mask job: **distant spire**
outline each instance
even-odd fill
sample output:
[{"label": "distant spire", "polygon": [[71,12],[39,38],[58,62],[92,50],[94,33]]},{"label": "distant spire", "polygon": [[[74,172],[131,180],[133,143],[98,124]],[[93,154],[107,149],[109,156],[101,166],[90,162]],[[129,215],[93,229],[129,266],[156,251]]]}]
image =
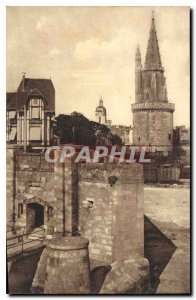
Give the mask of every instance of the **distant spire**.
[{"label": "distant spire", "polygon": [[139,45],[137,45],[136,52],[136,57],[141,57],[140,49]]},{"label": "distant spire", "polygon": [[99,102],[99,105],[102,106],[103,106],[103,100],[101,95]]},{"label": "distant spire", "polygon": [[158,43],[157,36],[156,32],[154,14],[154,10],[152,13],[152,17],[150,33],[147,50],[145,64],[145,68],[160,68],[162,67],[160,55]]},{"label": "distant spire", "polygon": [[136,49],[135,60],[135,64],[137,70],[138,66],[140,69],[141,65],[141,55],[139,45],[138,45]]},{"label": "distant spire", "polygon": [[22,92],[26,91],[25,90],[25,77],[26,73],[24,72],[22,72]]}]

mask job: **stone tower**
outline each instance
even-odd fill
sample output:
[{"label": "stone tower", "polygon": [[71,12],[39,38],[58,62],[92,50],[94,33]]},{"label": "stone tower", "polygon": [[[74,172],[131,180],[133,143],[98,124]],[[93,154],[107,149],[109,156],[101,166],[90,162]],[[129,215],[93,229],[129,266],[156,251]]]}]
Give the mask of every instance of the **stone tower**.
[{"label": "stone tower", "polygon": [[99,101],[99,107],[98,105],[95,112],[96,118],[96,122],[100,123],[101,124],[105,124],[103,125],[107,124],[107,116],[106,109],[103,105],[103,101],[102,96]]},{"label": "stone tower", "polygon": [[135,102],[132,106],[133,118],[133,143],[137,145],[142,145],[147,147],[148,151],[161,151],[165,155],[172,151],[173,137],[173,114],[175,107],[173,103],[169,103],[167,94],[166,79],[164,75],[164,69],[162,66],[158,43],[157,35],[155,25],[154,14],[152,17],[150,33],[146,55],[145,64],[142,68],[141,57],[139,47],[137,47],[135,59]]}]

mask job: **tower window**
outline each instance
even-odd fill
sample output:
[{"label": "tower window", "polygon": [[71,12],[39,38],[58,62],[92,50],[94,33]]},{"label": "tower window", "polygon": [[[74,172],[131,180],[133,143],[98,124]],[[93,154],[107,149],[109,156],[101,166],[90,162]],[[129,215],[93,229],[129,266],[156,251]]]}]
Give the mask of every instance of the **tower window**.
[{"label": "tower window", "polygon": [[138,141],[140,141],[140,137],[138,137]]},{"label": "tower window", "polygon": [[18,206],[18,217],[20,217],[23,213],[23,204],[19,203]]},{"label": "tower window", "polygon": [[168,134],[168,139],[171,140],[171,134]]}]

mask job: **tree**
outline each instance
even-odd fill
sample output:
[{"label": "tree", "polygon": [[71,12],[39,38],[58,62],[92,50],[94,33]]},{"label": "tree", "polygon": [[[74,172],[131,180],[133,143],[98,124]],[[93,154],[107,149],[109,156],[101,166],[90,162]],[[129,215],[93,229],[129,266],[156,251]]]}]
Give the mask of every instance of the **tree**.
[{"label": "tree", "polygon": [[97,145],[97,144],[101,145],[122,144],[121,138],[116,135],[112,134],[110,129],[106,126],[93,121],[90,121],[80,113],[75,112],[70,115],[66,115],[62,114],[56,117],[55,122],[54,133],[60,137],[60,143],[65,144],[73,143],[79,145]]},{"label": "tree", "polygon": [[122,139],[116,134],[115,133],[112,137],[112,144],[121,145],[122,145]]}]

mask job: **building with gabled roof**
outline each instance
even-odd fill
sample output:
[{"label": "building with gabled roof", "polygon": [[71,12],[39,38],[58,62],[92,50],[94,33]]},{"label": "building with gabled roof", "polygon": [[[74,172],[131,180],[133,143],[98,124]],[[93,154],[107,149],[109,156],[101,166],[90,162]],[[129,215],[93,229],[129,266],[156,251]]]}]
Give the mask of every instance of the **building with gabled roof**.
[{"label": "building with gabled roof", "polygon": [[50,145],[52,141],[53,132],[52,131],[52,119],[55,114],[55,90],[51,79],[39,79],[25,78],[24,74],[16,92],[9,92],[6,94],[7,108],[6,106],[7,116],[7,144],[15,144],[19,146],[23,146],[25,149],[30,148],[39,148],[45,147]]}]

